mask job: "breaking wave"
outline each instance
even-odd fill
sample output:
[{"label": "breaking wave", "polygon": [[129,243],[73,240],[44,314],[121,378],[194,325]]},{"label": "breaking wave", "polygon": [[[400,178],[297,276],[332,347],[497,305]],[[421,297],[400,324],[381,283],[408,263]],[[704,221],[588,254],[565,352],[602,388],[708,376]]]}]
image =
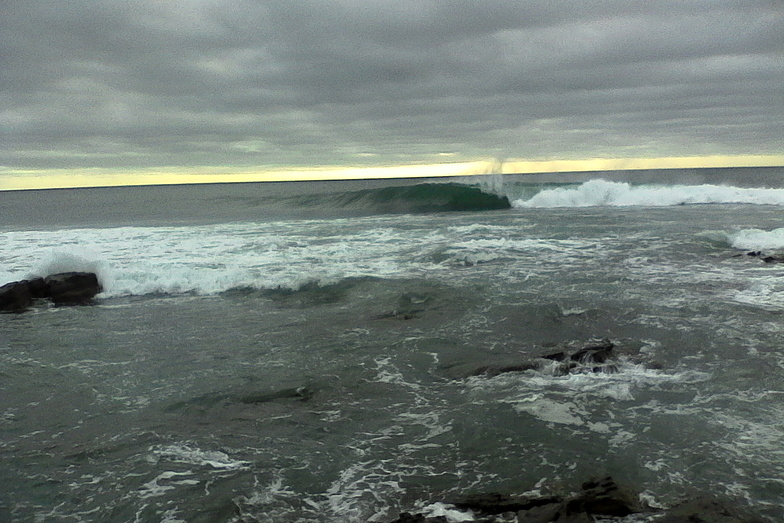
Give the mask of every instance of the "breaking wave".
[{"label": "breaking wave", "polygon": [[544,189],[527,199],[523,198],[512,201],[512,206],[520,208],[585,207],[604,206],[667,206],[697,204],[735,204],[784,205],[784,189],[758,188],[743,188],[731,186],[706,184],[702,185],[641,185],[635,186],[625,182],[615,182],[599,179],[595,179],[579,185]]},{"label": "breaking wave", "polygon": [[511,207],[508,197],[484,191],[480,188],[454,183],[424,183],[411,186],[396,186],[345,192],[319,196],[298,198],[297,203],[308,205],[324,205],[346,209],[354,209],[371,213],[392,214],[446,212],[455,211],[477,211],[507,209]]},{"label": "breaking wave", "polygon": [[746,229],[735,232],[728,235],[731,246],[737,249],[756,251],[780,251],[784,250],[784,228],[780,228],[768,231],[757,229]]}]

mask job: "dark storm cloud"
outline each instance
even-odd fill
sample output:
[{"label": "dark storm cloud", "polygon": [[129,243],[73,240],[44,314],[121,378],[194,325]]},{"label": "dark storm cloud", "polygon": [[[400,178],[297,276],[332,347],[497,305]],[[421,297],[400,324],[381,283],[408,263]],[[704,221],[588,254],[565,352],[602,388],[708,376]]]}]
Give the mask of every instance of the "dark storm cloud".
[{"label": "dark storm cloud", "polygon": [[154,0],[132,2],[5,0],[0,18],[2,165],[13,168],[192,165],[292,165],[357,163],[371,153],[377,162],[430,161],[440,152],[456,152],[455,160],[499,154],[527,158],[781,153],[784,115],[784,5],[780,0],[642,1],[629,0],[535,1],[320,0],[302,1]]}]

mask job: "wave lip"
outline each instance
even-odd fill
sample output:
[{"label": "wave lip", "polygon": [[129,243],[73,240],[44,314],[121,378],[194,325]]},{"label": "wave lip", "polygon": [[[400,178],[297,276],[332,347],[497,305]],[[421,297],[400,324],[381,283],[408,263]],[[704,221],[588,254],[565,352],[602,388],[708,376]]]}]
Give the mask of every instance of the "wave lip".
[{"label": "wave lip", "polygon": [[756,188],[743,188],[730,186],[706,184],[702,185],[673,185],[669,186],[651,185],[634,186],[625,182],[614,182],[601,179],[596,179],[581,184],[576,187],[564,187],[542,190],[528,199],[519,199],[512,202],[513,207],[527,208],[584,207],[607,206],[668,206],[694,204],[732,204],[784,205],[784,189]]}]

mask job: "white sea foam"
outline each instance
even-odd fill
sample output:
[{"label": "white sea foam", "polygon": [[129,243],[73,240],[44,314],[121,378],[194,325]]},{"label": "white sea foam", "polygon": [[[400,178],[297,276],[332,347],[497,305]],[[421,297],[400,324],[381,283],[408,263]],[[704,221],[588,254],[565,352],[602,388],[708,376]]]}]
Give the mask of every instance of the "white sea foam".
[{"label": "white sea foam", "polygon": [[743,250],[760,251],[771,251],[784,250],[784,228],[779,228],[768,231],[757,229],[745,229],[728,235],[732,247]]},{"label": "white sea foam", "polygon": [[530,371],[522,373],[506,373],[490,379],[480,377],[468,379],[469,392],[475,401],[486,401],[481,398],[493,398],[489,401],[509,404],[516,412],[528,415],[547,423],[581,428],[591,432],[615,434],[612,444],[621,446],[628,441],[621,436],[619,425],[593,421],[592,405],[595,398],[605,398],[617,403],[633,405],[636,391],[656,388],[663,384],[672,382],[684,384],[704,381],[709,378],[709,374],[692,371],[668,373],[621,361],[616,373],[589,373],[560,376],[543,371]]},{"label": "white sea foam", "polygon": [[769,205],[784,205],[784,189],[754,188],[744,188],[720,185],[678,185],[670,186],[648,185],[634,186],[628,183],[596,179],[584,183],[576,187],[565,187],[543,190],[527,200],[519,199],[511,203],[516,207],[581,207],[604,206],[669,206],[687,204],[733,203]]},{"label": "white sea foam", "polygon": [[219,451],[207,451],[196,448],[186,444],[173,444],[175,445],[159,446],[151,448],[151,453],[157,462],[158,460],[198,466],[209,467],[216,470],[237,470],[249,468],[250,463],[246,461],[232,459],[226,453]]},{"label": "white sea foam", "polygon": [[104,288],[103,297],[136,295],[193,293],[209,295],[235,288],[273,289],[278,288],[298,289],[306,283],[331,284],[347,277],[394,277],[428,269],[432,263],[411,261],[411,249],[435,244],[440,239],[382,227],[346,231],[338,222],[289,223],[281,222],[272,224],[230,224],[206,226],[160,227],[129,227],[109,229],[78,229],[59,231],[22,231],[5,233],[0,284],[33,276],[76,270],[96,272]]},{"label": "white sea foam", "polygon": [[731,299],[737,302],[771,311],[779,311],[784,310],[784,278],[780,277],[771,277],[762,281],[756,282],[744,290],[730,291]]},{"label": "white sea foam", "polygon": [[174,490],[177,486],[184,485],[196,485],[200,481],[193,479],[189,479],[192,475],[191,471],[183,472],[166,471],[161,473],[152,480],[144,484],[139,491],[139,497],[143,499],[160,496],[171,490]]},{"label": "white sea foam", "polygon": [[421,509],[421,513],[430,518],[440,517],[444,517],[448,523],[458,523],[475,521],[475,518],[472,513],[460,510],[453,506],[440,502],[427,505]]}]

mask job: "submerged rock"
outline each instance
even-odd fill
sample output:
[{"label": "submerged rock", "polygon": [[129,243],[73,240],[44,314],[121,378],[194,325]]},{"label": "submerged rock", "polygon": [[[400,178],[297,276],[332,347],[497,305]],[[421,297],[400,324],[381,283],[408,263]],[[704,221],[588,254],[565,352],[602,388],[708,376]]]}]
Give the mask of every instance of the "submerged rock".
[{"label": "submerged rock", "polygon": [[87,304],[103,289],[96,274],[87,272],[68,272],[50,275],[45,278],[37,278],[9,283],[0,287],[0,312],[22,312],[31,307],[36,300],[49,299],[57,305],[70,304]]},{"label": "submerged rock", "polygon": [[[778,263],[784,263],[784,254],[778,253],[771,254],[767,254],[761,251],[751,251],[746,253],[746,256],[760,259],[764,262],[769,264]],[[739,254],[734,256],[735,257],[743,256]]]},{"label": "submerged rock", "polygon": [[[513,518],[520,523],[549,523],[555,521],[559,523],[592,523],[596,518],[623,517],[644,511],[637,500],[637,494],[620,487],[610,476],[584,483],[580,492],[569,496],[549,495],[533,497],[498,493],[486,493],[466,495],[452,501],[451,504],[460,510],[469,511],[483,519],[477,521],[493,522],[498,521],[508,521]],[[422,514],[403,513],[394,523],[428,523],[442,520],[428,518]]]},{"label": "submerged rock", "polygon": [[[606,339],[599,342],[590,343],[578,348],[568,347],[558,351],[522,360],[508,357],[494,363],[487,363],[480,365],[465,363],[455,364],[445,369],[446,373],[455,380],[477,376],[494,377],[505,373],[547,369],[557,376],[564,376],[570,374],[599,373],[615,373],[618,369],[612,360],[617,356],[614,343]],[[557,362],[559,365],[553,366],[552,362]]]},{"label": "submerged rock", "polygon": [[188,412],[205,413],[215,409],[225,410],[233,406],[246,405],[260,405],[270,403],[284,403],[290,400],[304,403],[310,401],[317,393],[316,388],[306,385],[280,389],[249,390],[215,393],[210,393],[171,404],[164,409],[165,412]]},{"label": "submerged rock", "polygon": [[231,398],[245,404],[256,404],[285,399],[291,399],[303,402],[309,401],[315,395],[315,391],[311,388],[306,386],[291,388],[274,391],[263,391],[250,393]]}]

